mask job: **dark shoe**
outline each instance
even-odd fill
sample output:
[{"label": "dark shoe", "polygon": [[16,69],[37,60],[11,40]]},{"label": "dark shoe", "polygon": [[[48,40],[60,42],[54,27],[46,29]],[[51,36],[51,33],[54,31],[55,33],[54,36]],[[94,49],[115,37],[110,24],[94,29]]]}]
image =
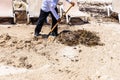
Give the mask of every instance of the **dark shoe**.
[{"label": "dark shoe", "polygon": [[39,33],[35,33],[34,36],[37,37],[41,35]]},{"label": "dark shoe", "polygon": [[52,36],[58,36],[58,34],[54,32],[53,32],[49,35]]}]

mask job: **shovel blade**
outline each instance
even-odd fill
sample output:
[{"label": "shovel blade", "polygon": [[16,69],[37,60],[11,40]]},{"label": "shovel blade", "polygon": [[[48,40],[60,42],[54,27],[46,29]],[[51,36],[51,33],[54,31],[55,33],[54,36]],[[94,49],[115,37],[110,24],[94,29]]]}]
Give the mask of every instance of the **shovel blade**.
[{"label": "shovel blade", "polygon": [[55,36],[49,36],[47,42],[53,42],[55,40]]}]

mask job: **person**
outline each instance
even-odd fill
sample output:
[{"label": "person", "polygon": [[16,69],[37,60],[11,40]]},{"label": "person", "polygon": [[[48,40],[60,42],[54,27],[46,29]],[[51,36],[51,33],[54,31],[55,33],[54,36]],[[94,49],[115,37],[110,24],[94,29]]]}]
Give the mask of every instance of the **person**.
[{"label": "person", "polygon": [[[51,14],[52,20],[52,27],[50,28],[53,28],[56,23],[61,21],[60,16],[59,18],[57,6],[59,0],[43,0],[42,3],[42,5],[39,17],[37,23],[36,27],[35,28],[34,36],[36,37],[42,35],[38,33],[40,33],[44,22],[49,14]],[[52,36],[57,36],[58,34],[58,26],[56,26],[56,27],[51,33]],[[65,0],[67,1],[72,5],[74,6],[76,4],[70,0]]]}]

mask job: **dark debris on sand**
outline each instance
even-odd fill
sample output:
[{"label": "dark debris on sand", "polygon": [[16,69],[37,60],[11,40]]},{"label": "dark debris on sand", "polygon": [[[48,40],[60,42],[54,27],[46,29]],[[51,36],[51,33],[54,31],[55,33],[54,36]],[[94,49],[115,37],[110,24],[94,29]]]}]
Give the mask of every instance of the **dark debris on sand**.
[{"label": "dark debris on sand", "polygon": [[76,31],[64,31],[60,33],[56,39],[58,41],[62,43],[63,44],[70,46],[74,46],[80,44],[87,46],[92,46],[101,45],[102,47],[103,43],[100,42],[100,37],[95,34],[97,33],[93,32],[92,32],[84,30],[78,30]]}]

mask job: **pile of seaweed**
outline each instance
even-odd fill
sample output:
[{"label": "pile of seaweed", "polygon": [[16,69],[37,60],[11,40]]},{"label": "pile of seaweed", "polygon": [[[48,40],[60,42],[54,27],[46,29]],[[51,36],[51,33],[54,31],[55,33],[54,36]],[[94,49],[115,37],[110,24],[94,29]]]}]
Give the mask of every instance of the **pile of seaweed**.
[{"label": "pile of seaweed", "polygon": [[63,44],[70,46],[74,46],[80,44],[87,46],[94,46],[101,45],[102,47],[103,43],[100,42],[100,37],[98,36],[97,35],[95,32],[91,32],[83,29],[84,30],[70,31],[64,31],[59,34],[56,39],[58,41]]}]

